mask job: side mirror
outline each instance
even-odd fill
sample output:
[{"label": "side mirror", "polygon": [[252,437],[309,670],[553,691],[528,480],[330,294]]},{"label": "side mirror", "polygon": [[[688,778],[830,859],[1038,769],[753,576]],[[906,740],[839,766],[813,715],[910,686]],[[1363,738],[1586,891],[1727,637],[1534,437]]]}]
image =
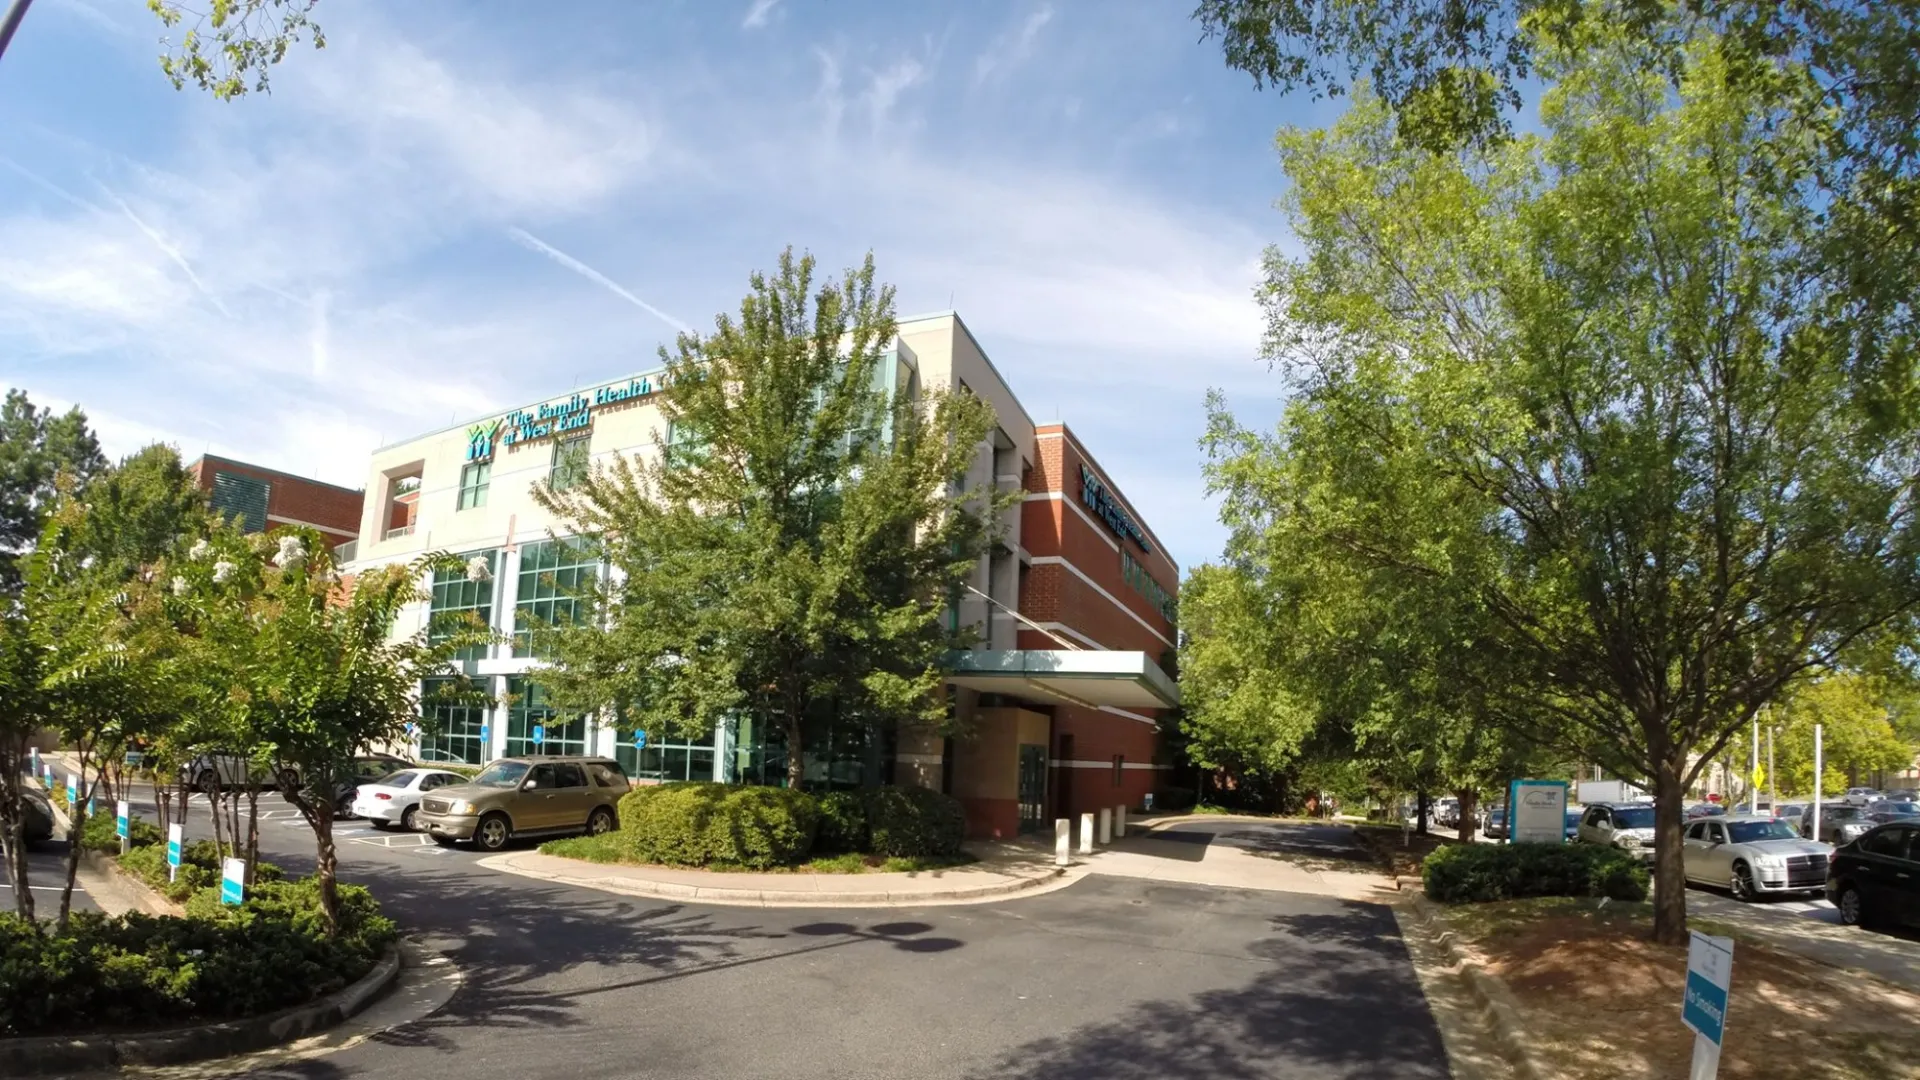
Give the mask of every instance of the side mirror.
[{"label": "side mirror", "polygon": [[537,788],[537,781],[532,780],[528,780],[523,787],[524,790],[533,790]]}]

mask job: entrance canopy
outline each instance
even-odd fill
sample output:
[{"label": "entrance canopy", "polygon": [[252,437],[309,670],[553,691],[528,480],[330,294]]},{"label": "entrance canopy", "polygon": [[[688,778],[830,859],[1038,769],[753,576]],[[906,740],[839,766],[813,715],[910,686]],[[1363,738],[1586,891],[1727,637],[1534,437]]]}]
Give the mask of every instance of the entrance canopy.
[{"label": "entrance canopy", "polygon": [[1106,706],[1127,709],[1162,709],[1179,705],[1178,688],[1147,653],[1134,651],[984,650],[955,652],[948,657],[949,681],[956,685],[988,693],[1096,708]]}]

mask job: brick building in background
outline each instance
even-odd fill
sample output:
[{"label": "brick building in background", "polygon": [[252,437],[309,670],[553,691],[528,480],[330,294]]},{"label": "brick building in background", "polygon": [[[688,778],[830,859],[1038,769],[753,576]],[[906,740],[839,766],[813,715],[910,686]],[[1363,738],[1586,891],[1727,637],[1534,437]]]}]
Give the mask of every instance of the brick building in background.
[{"label": "brick building in background", "polygon": [[329,484],[277,470],[208,455],[195,460],[186,467],[215,510],[230,518],[239,518],[246,533],[263,532],[285,525],[311,526],[327,537],[336,549],[355,540],[359,532],[365,491]]}]

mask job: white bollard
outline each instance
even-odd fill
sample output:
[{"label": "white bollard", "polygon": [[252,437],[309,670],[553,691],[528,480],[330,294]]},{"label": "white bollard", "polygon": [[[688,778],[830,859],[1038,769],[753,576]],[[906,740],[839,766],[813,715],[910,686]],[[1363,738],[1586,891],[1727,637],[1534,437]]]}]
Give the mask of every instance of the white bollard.
[{"label": "white bollard", "polygon": [[1123,839],[1126,835],[1126,827],[1127,807],[1124,803],[1116,806],[1114,812],[1114,837]]},{"label": "white bollard", "polygon": [[1079,853],[1083,855],[1089,855],[1093,853],[1095,832],[1094,815],[1090,812],[1080,815]]},{"label": "white bollard", "polygon": [[1056,865],[1063,866],[1069,865],[1071,850],[1071,833],[1072,829],[1070,819],[1062,818],[1055,821],[1055,859]]},{"label": "white bollard", "polygon": [[1112,841],[1112,808],[1103,808],[1099,811],[1098,826],[1098,838],[1101,845],[1110,845]]}]

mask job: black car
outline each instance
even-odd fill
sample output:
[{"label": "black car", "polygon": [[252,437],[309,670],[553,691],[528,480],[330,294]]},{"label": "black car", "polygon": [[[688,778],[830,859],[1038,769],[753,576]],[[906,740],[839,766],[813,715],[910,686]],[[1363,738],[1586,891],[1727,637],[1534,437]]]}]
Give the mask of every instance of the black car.
[{"label": "black car", "polygon": [[1830,862],[1825,890],[1827,899],[1838,909],[1842,922],[1849,925],[1895,925],[1920,926],[1920,822],[1902,821],[1877,826],[1836,851]]},{"label": "black car", "polygon": [[1495,806],[1486,813],[1483,828],[1483,835],[1489,838],[1505,839],[1507,832],[1507,814],[1505,806]]},{"label": "black car", "polygon": [[55,819],[48,797],[36,789],[22,785],[21,791],[24,814],[24,841],[29,844],[51,840],[55,830]]}]

